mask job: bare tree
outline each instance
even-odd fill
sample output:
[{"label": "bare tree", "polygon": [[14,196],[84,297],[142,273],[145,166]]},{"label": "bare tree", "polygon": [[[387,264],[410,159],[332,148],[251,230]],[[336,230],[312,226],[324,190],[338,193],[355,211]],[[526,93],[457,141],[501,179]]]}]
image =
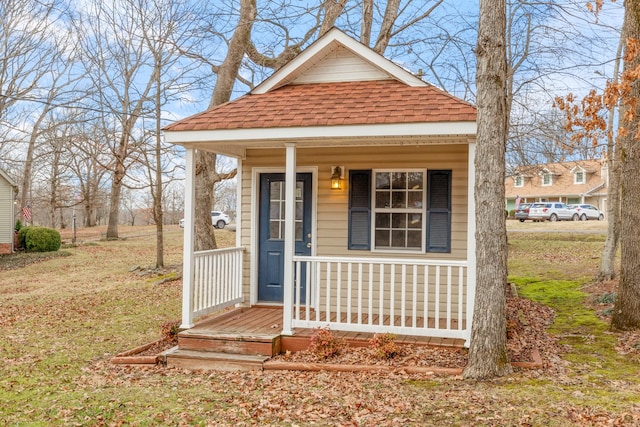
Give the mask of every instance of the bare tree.
[{"label": "bare tree", "polygon": [[152,107],[149,102],[155,80],[152,67],[153,60],[142,34],[142,23],[139,18],[140,3],[136,0],[115,0],[111,2],[93,2],[77,20],[78,31],[82,39],[83,58],[95,92],[95,103],[106,117],[102,121],[106,127],[113,127],[118,136],[112,149],[113,161],[111,165],[111,187],[107,233],[108,240],[118,238],[118,226],[120,207],[120,195],[129,168],[137,162],[138,148],[134,142],[137,124],[141,116],[149,114]]},{"label": "bare tree", "polygon": [[[60,2],[19,1],[7,0],[0,3],[0,44],[3,48],[0,55],[0,126],[0,133],[6,137],[12,135],[25,142],[23,172],[20,188],[20,204],[25,207],[29,202],[33,160],[41,125],[52,110],[69,101],[69,87],[75,79],[71,77],[70,70],[74,62],[74,43],[70,33],[65,29],[66,21],[63,16],[66,12],[64,3]],[[24,139],[16,136],[27,133]]]},{"label": "bare tree", "polygon": [[[608,107],[607,142],[606,155],[607,175],[607,235],[601,261],[600,267],[595,279],[598,281],[613,280],[616,276],[615,260],[620,240],[620,234],[621,214],[620,209],[622,192],[620,186],[621,179],[620,154],[620,149],[614,136],[614,120],[616,120],[615,110],[616,106],[612,105]],[[626,35],[623,28],[620,39],[616,56],[612,79],[613,85],[619,84],[619,69]],[[626,115],[622,109],[617,116],[620,128],[620,116]]]},{"label": "bare tree", "polygon": [[97,225],[99,214],[105,207],[106,184],[105,179],[109,171],[108,165],[112,159],[110,147],[110,135],[103,133],[104,129],[98,126],[96,122],[91,121],[87,123],[81,122],[76,122],[70,143],[70,149],[74,154],[70,160],[70,167],[74,175],[74,179],[77,183],[76,190],[72,207],[78,206],[83,214],[83,225],[88,228]]},{"label": "bare tree", "polygon": [[[186,7],[187,3],[163,0],[140,0],[140,6],[138,10],[139,19],[142,24],[142,36],[146,43],[146,48],[152,53],[153,65],[152,77],[154,81],[154,129],[149,149],[143,149],[140,155],[144,158],[152,203],[152,217],[156,227],[156,268],[164,268],[163,215],[164,176],[170,179],[177,166],[170,167],[162,160],[168,158],[167,153],[172,150],[163,144],[161,132],[162,122],[162,108],[172,97],[172,87],[178,85],[184,74],[190,71],[188,67],[176,66],[180,58],[178,54],[188,29],[189,17],[193,11]],[[170,73],[171,69],[181,69],[179,73]],[[180,28],[176,22],[182,22],[186,25]]]},{"label": "bare tree", "polygon": [[475,161],[476,179],[474,191],[476,207],[476,294],[468,364],[464,371],[464,377],[468,379],[483,379],[509,374],[512,369],[508,359],[506,343],[506,304],[505,289],[507,278],[507,244],[505,219],[503,212],[505,190],[504,185],[505,172],[504,159],[507,138],[508,114],[506,94],[507,71],[505,29],[506,25],[506,9],[505,0],[481,0],[477,47],[476,46],[477,68],[476,84],[477,88],[478,123],[477,146]]}]

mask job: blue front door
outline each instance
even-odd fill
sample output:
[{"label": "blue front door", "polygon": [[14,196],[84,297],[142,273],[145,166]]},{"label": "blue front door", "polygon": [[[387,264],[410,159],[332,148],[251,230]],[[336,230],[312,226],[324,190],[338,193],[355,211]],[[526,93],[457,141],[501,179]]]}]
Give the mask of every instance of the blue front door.
[{"label": "blue front door", "polygon": [[[284,231],[285,209],[285,174],[281,173],[260,174],[259,221],[259,261],[258,284],[258,302],[283,302],[284,280]],[[295,255],[311,255],[311,219],[312,177],[311,173],[298,173],[296,185],[295,228]],[[304,287],[301,293],[303,301],[305,296]]]}]

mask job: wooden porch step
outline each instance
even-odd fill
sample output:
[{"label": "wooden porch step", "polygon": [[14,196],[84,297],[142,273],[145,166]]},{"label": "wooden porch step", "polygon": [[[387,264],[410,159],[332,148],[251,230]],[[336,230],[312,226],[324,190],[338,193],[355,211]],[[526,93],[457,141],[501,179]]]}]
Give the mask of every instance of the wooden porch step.
[{"label": "wooden porch step", "polygon": [[163,354],[165,365],[169,367],[186,369],[234,371],[262,370],[264,362],[270,358],[269,356],[238,354],[234,354],[206,351],[187,350],[179,348],[176,348]]},{"label": "wooden porch step", "polygon": [[236,355],[254,355],[271,357],[281,352],[281,338],[279,334],[242,334],[232,333],[228,334],[218,332],[189,329],[180,333],[178,337],[178,345],[181,350],[190,350],[204,352],[224,353]]}]

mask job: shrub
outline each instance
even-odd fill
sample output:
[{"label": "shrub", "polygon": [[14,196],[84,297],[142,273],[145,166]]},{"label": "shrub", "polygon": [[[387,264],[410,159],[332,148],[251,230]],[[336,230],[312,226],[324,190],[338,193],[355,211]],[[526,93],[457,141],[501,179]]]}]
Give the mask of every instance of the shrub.
[{"label": "shrub", "polygon": [[513,218],[515,217],[515,214],[516,210],[515,209],[508,211],[508,217]]},{"label": "shrub", "polygon": [[17,220],[15,225],[14,230],[17,232],[19,232],[22,227],[23,227],[21,221],[19,220]]},{"label": "shrub", "polygon": [[26,248],[26,236],[29,230],[34,227],[28,226],[22,226],[18,232],[18,243],[19,247],[23,249]]},{"label": "shrub", "polygon": [[395,343],[396,335],[389,333],[385,333],[383,334],[375,334],[373,338],[369,340],[369,343],[374,350],[376,354],[376,356],[382,359],[391,359],[400,353],[400,347]]},{"label": "shrub", "polygon": [[327,328],[314,328],[310,340],[309,351],[313,353],[318,359],[324,360],[340,354],[346,346],[346,341],[335,336],[334,333]]},{"label": "shrub", "polygon": [[59,250],[61,243],[61,237],[59,232],[53,229],[42,227],[31,226],[27,227],[22,227],[18,234],[20,246],[25,248],[27,252],[50,252]]}]

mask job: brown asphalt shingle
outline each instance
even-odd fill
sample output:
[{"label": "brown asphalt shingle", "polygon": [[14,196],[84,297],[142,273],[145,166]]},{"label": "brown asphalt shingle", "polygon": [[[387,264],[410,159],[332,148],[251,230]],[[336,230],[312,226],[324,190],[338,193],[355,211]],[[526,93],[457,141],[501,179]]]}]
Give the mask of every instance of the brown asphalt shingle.
[{"label": "brown asphalt shingle", "polygon": [[250,129],[261,128],[382,124],[430,122],[476,121],[476,109],[470,104],[454,97],[430,85],[422,87],[412,87],[395,80],[374,81],[339,82],[293,85],[287,85],[264,94],[248,94],[235,100],[169,125],[164,129],[170,131]]}]

